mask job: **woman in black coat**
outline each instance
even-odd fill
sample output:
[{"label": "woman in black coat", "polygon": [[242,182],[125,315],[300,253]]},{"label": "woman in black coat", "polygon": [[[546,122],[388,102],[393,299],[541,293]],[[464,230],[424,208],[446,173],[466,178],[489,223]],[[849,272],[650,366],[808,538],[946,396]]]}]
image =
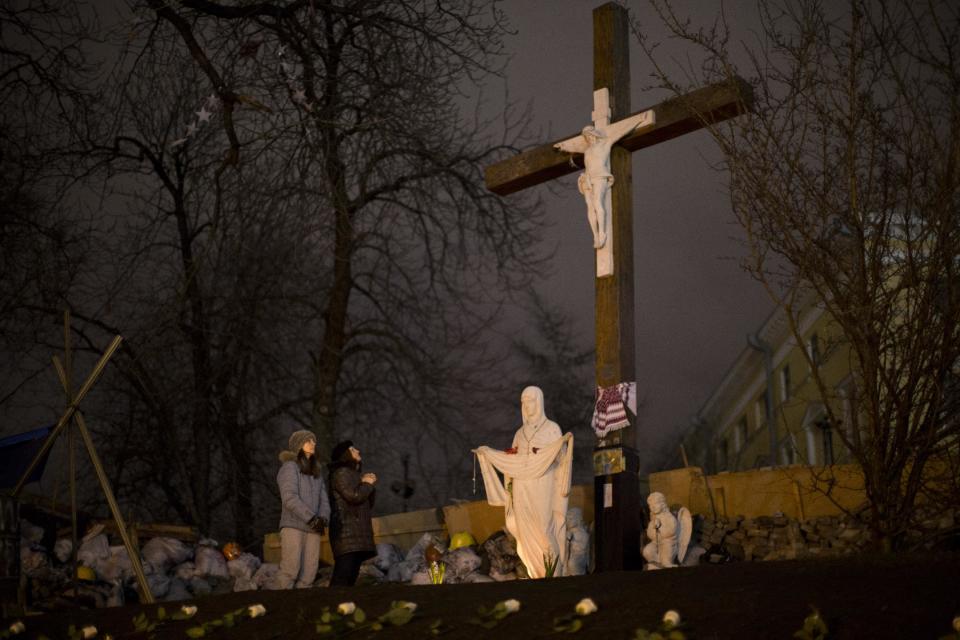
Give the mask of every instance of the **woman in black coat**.
[{"label": "woman in black coat", "polygon": [[373,537],[371,512],[374,500],[376,477],[373,473],[361,473],[361,454],[350,440],[339,443],[333,450],[328,484],[332,511],[330,525],[330,540],[335,560],[330,586],[353,586],[358,578],[361,562],[376,555],[376,548]]}]

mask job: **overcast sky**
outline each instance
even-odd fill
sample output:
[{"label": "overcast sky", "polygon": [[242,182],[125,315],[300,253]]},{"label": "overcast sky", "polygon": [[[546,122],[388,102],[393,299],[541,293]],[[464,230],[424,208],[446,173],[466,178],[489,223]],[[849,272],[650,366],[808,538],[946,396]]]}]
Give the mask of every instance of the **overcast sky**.
[{"label": "overcast sky", "polygon": [[[746,343],[746,333],[755,331],[773,306],[762,289],[738,265],[744,250],[726,193],[726,176],[710,168],[721,156],[708,134],[697,132],[633,154],[635,282],[638,393],[642,401],[639,439],[642,458],[684,429]],[[506,77],[511,98],[521,103],[532,102],[535,126],[542,127],[545,142],[579,131],[588,122],[592,108],[592,9],[603,3],[586,0],[512,0],[504,6],[517,35],[507,41],[513,55]],[[538,291],[574,316],[585,339],[592,342],[594,333],[594,293],[592,237],[587,224],[585,207],[573,174],[560,180],[560,190],[537,186],[553,224],[545,241],[556,246],[555,275],[539,284]],[[642,87],[650,82],[650,66],[636,42],[631,40],[632,112],[662,100]],[[664,42],[660,50],[665,55],[685,57],[687,50],[666,40],[662,27],[658,27],[646,2],[626,2],[631,14],[641,19],[651,37]],[[757,23],[755,1],[723,4],[735,35],[748,38]],[[677,2],[676,7],[700,23],[710,24],[721,3]]]}]

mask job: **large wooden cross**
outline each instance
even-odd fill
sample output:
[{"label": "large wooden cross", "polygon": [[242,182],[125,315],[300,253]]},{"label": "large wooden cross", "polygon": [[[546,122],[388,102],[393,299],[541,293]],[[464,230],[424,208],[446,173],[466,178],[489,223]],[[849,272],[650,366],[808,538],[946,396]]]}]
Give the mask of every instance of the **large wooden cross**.
[{"label": "large wooden cross", "polygon": [[[602,270],[595,282],[596,386],[602,388],[636,380],[635,343],[631,153],[740,114],[750,108],[751,96],[749,85],[741,80],[709,86],[632,114],[630,107],[628,20],[626,8],[611,2],[594,9],[594,91],[608,91],[609,122],[617,123],[653,110],[653,123],[628,132],[610,151],[610,168],[613,178],[608,216],[612,237],[605,240],[613,254],[608,276]],[[641,523],[636,426],[632,425],[597,440],[594,452],[595,490],[595,563],[598,570],[636,569],[641,567],[640,546]],[[583,157],[554,147],[577,136],[567,136],[487,167],[485,174],[487,188],[498,194],[506,195],[582,169]]]}]

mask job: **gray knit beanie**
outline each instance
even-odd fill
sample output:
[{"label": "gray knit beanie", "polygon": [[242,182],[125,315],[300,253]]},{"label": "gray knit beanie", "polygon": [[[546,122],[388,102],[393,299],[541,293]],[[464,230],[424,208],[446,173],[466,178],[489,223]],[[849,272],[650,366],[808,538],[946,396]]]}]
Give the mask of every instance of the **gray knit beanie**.
[{"label": "gray knit beanie", "polygon": [[289,437],[288,446],[289,450],[295,453],[299,453],[300,450],[305,443],[311,440],[316,441],[316,437],[313,432],[306,430],[297,430]]}]

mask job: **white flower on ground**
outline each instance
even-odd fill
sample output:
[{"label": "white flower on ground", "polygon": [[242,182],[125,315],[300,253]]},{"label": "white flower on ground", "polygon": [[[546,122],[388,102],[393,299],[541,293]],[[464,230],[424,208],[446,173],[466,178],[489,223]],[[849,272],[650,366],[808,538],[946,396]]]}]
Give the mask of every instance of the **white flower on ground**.
[{"label": "white flower on ground", "polygon": [[514,613],[520,610],[520,602],[515,599],[508,599],[500,603],[504,609],[508,613]]},{"label": "white flower on ground", "polygon": [[181,605],[181,612],[186,616],[191,617],[196,614],[198,609],[197,606],[191,605]]},{"label": "white flower on ground", "polygon": [[81,636],[84,640],[88,640],[96,637],[98,632],[96,627],[92,625],[82,627],[81,632]]},{"label": "white flower on ground", "polygon": [[578,602],[575,608],[577,615],[584,616],[592,614],[598,610],[596,603],[590,598],[584,598]]},{"label": "white flower on ground", "polygon": [[671,627],[679,626],[680,620],[680,615],[677,611],[673,610],[668,610],[663,617],[663,623]]},{"label": "white flower on ground", "polygon": [[338,605],[337,609],[337,613],[341,615],[349,615],[353,614],[356,609],[356,606],[354,602],[343,602]]},{"label": "white flower on ground", "polygon": [[417,608],[418,604],[413,602],[407,601],[397,601],[395,604],[396,608],[404,608],[408,609],[412,612],[415,612]]},{"label": "white flower on ground", "polygon": [[247,610],[249,617],[254,618],[265,615],[266,609],[264,605],[260,604],[255,604],[248,607]]},{"label": "white flower on ground", "polygon": [[23,633],[25,630],[25,626],[23,622],[18,620],[12,623],[9,627],[9,633],[12,635],[17,635]]}]

